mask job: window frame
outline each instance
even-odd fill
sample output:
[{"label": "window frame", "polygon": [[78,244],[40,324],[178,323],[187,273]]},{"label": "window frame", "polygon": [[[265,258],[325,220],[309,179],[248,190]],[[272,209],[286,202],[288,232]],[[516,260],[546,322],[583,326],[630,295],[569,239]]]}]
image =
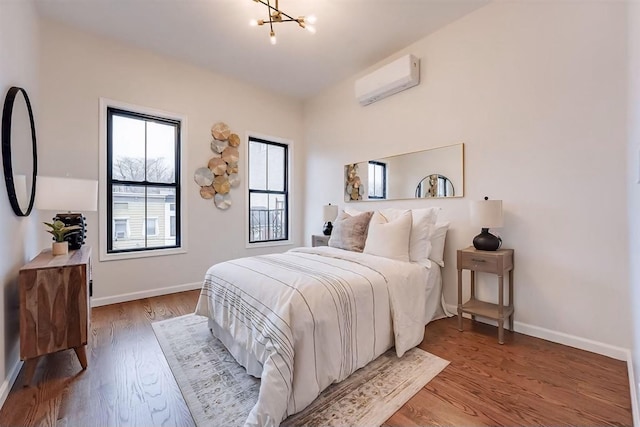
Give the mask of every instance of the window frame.
[{"label": "window frame", "polygon": [[[99,261],[106,261],[160,256],[187,253],[187,228],[185,220],[187,214],[186,193],[182,188],[185,182],[186,161],[185,148],[187,122],[186,116],[178,114],[121,102],[100,97],[100,115],[99,119],[100,127],[100,140],[99,164],[100,184],[99,199],[100,211],[99,220],[100,224],[99,233]],[[107,212],[113,209],[111,195],[111,163],[108,139],[108,109],[119,110],[154,119],[161,119],[157,122],[179,122],[177,137],[175,184],[157,183],[149,183],[148,187],[165,186],[177,189],[175,199],[172,203],[176,203],[176,229],[180,231],[180,237],[176,236],[176,245],[108,251],[108,245],[112,238],[113,229],[112,212]],[[139,185],[139,182],[131,182],[131,185]]]},{"label": "window frame", "polygon": [[[245,248],[254,248],[291,245],[293,240],[292,234],[291,215],[294,210],[292,171],[294,170],[293,161],[293,142],[287,139],[251,132],[247,132],[245,139],[245,156],[246,160],[245,175],[246,188],[245,195],[245,219],[244,223],[245,233]],[[268,190],[252,190],[249,185],[250,167],[250,141],[254,141],[285,147],[285,188],[284,192]],[[285,194],[286,234],[286,238],[251,242],[250,223],[251,218],[250,207],[251,207],[250,200],[252,192],[264,194]]]}]

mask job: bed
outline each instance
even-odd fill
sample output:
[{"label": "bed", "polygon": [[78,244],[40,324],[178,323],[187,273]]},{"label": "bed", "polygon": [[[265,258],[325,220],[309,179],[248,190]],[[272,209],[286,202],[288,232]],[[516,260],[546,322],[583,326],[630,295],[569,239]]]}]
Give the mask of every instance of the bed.
[{"label": "bed", "polygon": [[423,340],[425,323],[444,314],[440,266],[434,262],[419,263],[334,247],[296,248],[284,253],[243,258],[216,264],[207,271],[195,313],[208,317],[210,329],[249,374],[261,378],[259,396],[245,423],[249,426],[276,426],[287,417],[304,409],[330,384],[341,381],[393,346],[399,357]]}]

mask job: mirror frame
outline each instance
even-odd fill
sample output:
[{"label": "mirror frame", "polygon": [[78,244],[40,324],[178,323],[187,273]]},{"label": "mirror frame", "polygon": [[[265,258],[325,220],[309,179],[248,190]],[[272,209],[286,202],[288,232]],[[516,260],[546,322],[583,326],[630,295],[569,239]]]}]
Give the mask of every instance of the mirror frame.
[{"label": "mirror frame", "polygon": [[[20,87],[12,86],[8,91],[5,99],[2,118],[2,127],[1,131],[2,141],[2,151],[4,175],[8,196],[14,213],[18,216],[29,216],[32,210],[34,203],[36,191],[37,159],[37,148],[35,127],[31,103],[26,91]],[[24,212],[18,202],[15,188],[11,152],[11,138],[12,116],[15,98],[20,92],[25,99],[29,116],[31,132],[32,148],[32,159],[33,163],[31,192],[28,207]]]}]

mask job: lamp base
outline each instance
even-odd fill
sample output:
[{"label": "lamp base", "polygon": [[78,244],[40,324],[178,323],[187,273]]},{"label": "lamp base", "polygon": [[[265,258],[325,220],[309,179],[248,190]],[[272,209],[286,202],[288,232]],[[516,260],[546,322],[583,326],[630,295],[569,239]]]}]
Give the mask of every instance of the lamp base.
[{"label": "lamp base", "polygon": [[488,228],[482,228],[480,234],[476,236],[473,240],[473,245],[477,250],[490,251],[495,251],[500,248],[502,242],[501,238],[490,233]]},{"label": "lamp base", "polygon": [[80,249],[84,243],[86,235],[86,218],[80,213],[58,213],[54,220],[60,220],[67,226],[79,225],[80,229],[74,232],[69,233],[64,237],[68,244],[69,249],[74,250]]},{"label": "lamp base", "polygon": [[331,235],[333,227],[331,222],[326,222],[323,229],[323,234],[327,236]]}]

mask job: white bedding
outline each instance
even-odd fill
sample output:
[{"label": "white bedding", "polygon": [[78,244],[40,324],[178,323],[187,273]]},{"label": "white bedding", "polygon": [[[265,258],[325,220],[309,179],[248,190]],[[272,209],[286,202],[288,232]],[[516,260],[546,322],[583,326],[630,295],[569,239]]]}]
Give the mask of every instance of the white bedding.
[{"label": "white bedding", "polygon": [[258,399],[245,424],[251,426],[276,426],[288,416],[304,409],[331,383],[341,381],[394,345],[398,356],[422,342],[425,322],[433,318],[441,297],[441,282],[428,277],[433,272],[441,273],[435,268],[327,247],[298,248],[282,254],[243,258],[214,265],[207,272],[195,313],[208,317],[213,332],[249,373],[262,378]]}]

